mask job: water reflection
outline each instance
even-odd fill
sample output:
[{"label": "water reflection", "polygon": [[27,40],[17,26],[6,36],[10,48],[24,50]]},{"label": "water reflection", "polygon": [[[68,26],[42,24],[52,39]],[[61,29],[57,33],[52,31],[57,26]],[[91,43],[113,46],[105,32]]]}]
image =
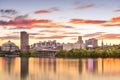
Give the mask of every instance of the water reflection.
[{"label": "water reflection", "polygon": [[5,58],[1,57],[0,60],[0,80],[10,80],[8,79],[15,80],[80,80],[78,79],[85,80],[96,80],[100,79],[105,80],[119,80],[120,70],[120,59],[111,58],[101,59],[103,58],[93,59],[71,59],[53,58]]},{"label": "water reflection", "polygon": [[21,72],[20,71],[21,74],[21,80],[26,80],[26,78],[28,74],[28,67],[29,63],[28,58],[21,58],[21,62],[20,60],[21,64],[21,68],[20,66]]}]

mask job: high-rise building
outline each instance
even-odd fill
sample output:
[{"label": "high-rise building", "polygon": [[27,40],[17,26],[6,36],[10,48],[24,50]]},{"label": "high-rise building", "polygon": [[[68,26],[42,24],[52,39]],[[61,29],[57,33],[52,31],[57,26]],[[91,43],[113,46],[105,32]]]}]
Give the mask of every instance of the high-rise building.
[{"label": "high-rise building", "polygon": [[98,47],[98,40],[94,38],[93,38],[86,40],[85,43],[86,48],[93,48]]},{"label": "high-rise building", "polygon": [[82,39],[82,36],[78,36],[78,39],[77,44],[81,45],[78,47],[80,48],[84,48],[84,43]]},{"label": "high-rise building", "polygon": [[29,42],[29,34],[26,33],[28,32],[22,31],[20,34],[20,44],[21,50],[24,50],[22,51],[27,50],[28,50]]},{"label": "high-rise building", "polygon": [[78,36],[78,41],[77,42],[81,44],[83,44],[82,36]]}]

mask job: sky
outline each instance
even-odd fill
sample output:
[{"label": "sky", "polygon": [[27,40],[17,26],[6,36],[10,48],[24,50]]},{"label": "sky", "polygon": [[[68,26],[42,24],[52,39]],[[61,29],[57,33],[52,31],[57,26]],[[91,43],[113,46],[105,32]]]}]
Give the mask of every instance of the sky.
[{"label": "sky", "polygon": [[21,31],[25,31],[29,33],[30,40],[29,43],[30,44],[36,43],[40,41],[56,40],[59,42],[63,43],[72,42],[72,43],[77,41],[77,36],[82,36],[84,41],[87,39],[91,38],[95,38],[99,40],[99,45],[101,44],[101,40],[104,40],[104,44],[120,44],[120,0],[0,0],[0,45],[5,42],[9,40],[10,40],[15,43],[19,46],[20,42],[19,37],[20,37],[20,33]]}]

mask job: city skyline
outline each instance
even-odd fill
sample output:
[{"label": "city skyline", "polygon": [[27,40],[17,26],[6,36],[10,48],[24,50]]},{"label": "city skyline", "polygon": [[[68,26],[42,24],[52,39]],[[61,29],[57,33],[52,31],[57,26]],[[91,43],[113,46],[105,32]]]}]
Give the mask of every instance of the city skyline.
[{"label": "city skyline", "polygon": [[38,0],[34,1],[24,0],[16,1],[18,0],[0,0],[0,45],[5,42],[9,40],[10,40],[17,44],[17,45],[21,45],[19,40],[20,36],[18,36],[21,31],[27,31],[30,36],[30,44],[41,41],[56,40],[59,42],[76,42],[78,36],[82,36],[84,41],[87,39],[92,38],[97,38],[99,41],[99,45],[101,44],[101,40],[103,39],[105,44],[120,44],[120,14],[120,0],[109,0],[111,1],[105,0],[102,1],[98,0],[59,0],[61,1],[55,0],[44,0],[46,1]]}]

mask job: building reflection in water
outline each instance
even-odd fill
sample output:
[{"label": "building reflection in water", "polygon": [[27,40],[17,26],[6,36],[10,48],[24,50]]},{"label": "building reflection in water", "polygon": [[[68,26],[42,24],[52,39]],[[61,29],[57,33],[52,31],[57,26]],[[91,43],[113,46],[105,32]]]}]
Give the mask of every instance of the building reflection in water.
[{"label": "building reflection in water", "polygon": [[20,60],[21,64],[21,68],[20,66],[21,70],[20,74],[21,72],[20,76],[21,74],[21,80],[26,80],[26,78],[28,74],[28,69],[29,61],[28,60],[30,59],[26,58],[21,58],[21,62]]},{"label": "building reflection in water", "polygon": [[101,59],[103,58],[93,59],[71,59],[53,58],[5,58],[1,57],[0,60],[0,80],[9,80],[7,79],[16,80],[64,80],[80,80],[78,79],[84,80],[88,78],[92,78],[89,80],[95,80],[99,78],[101,79],[104,78],[104,80],[108,80],[107,77],[111,77],[111,80],[115,80],[117,78],[117,80],[120,80],[117,77],[119,77],[120,73],[120,59],[111,58]]}]

